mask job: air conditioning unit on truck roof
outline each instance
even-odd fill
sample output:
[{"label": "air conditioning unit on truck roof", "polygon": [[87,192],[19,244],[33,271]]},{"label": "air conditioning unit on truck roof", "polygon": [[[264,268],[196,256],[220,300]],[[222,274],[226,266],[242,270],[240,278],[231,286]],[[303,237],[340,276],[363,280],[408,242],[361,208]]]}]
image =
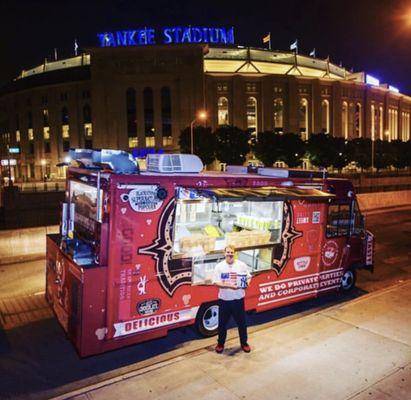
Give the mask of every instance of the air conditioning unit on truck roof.
[{"label": "air conditioning unit on truck roof", "polygon": [[147,171],[153,172],[166,173],[200,173],[204,166],[202,162],[198,156],[189,154],[147,154]]}]

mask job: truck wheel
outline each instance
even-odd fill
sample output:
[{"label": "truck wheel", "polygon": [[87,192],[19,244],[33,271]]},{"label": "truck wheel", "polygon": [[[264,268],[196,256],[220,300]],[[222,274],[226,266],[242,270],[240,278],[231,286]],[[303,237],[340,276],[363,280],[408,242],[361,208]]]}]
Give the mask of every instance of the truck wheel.
[{"label": "truck wheel", "polygon": [[206,304],[203,304],[200,308],[197,314],[196,321],[196,327],[200,334],[206,337],[210,337],[216,335],[218,330],[218,322],[219,308],[217,303],[210,303]]},{"label": "truck wheel", "polygon": [[355,270],[349,269],[343,273],[341,284],[341,288],[343,292],[347,292],[351,291],[354,287],[356,282],[356,274]]}]

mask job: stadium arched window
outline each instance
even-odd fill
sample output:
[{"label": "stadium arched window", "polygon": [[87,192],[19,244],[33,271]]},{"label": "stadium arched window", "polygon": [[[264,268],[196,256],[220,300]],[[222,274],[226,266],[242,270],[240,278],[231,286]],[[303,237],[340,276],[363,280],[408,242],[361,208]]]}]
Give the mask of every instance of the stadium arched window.
[{"label": "stadium arched window", "polygon": [[322,123],[321,128],[322,126],[322,132],[327,133],[331,132],[330,131],[330,118],[329,101],[325,99],[323,99],[321,105],[321,119]]},{"label": "stadium arched window", "polygon": [[43,127],[48,127],[49,125],[49,114],[48,109],[43,109]]},{"label": "stadium arched window", "polygon": [[393,139],[396,140],[398,139],[398,111],[396,108],[394,111],[394,132]]},{"label": "stadium arched window", "polygon": [[61,114],[61,117],[62,125],[67,125],[69,122],[69,116],[67,107],[63,107]]},{"label": "stadium arched window", "polygon": [[34,152],[34,142],[33,144],[34,139],[33,122],[32,113],[30,110],[27,115],[28,123],[28,139],[30,143],[30,154],[33,154]]},{"label": "stadium arched window", "polygon": [[277,132],[282,133],[283,131],[283,100],[278,98],[274,100],[274,131]]},{"label": "stadium arched window", "polygon": [[63,107],[61,113],[62,130],[63,150],[64,152],[68,152],[70,147],[70,141],[69,120],[69,115],[67,107]]},{"label": "stadium arched window", "polygon": [[301,100],[300,98],[299,109],[299,124],[300,134],[303,140],[308,140],[308,103],[307,99],[303,98]]},{"label": "stadium arched window", "polygon": [[257,99],[254,97],[248,97],[246,107],[247,124],[247,128],[252,135],[256,137],[258,129],[257,122]]},{"label": "stadium arched window", "polygon": [[380,104],[378,115],[378,120],[379,132],[379,136],[380,140],[383,140],[384,138],[384,132],[383,121],[384,123],[383,116],[383,108]]},{"label": "stadium arched window", "polygon": [[91,110],[90,105],[86,104],[83,108],[83,123],[91,123]]},{"label": "stadium arched window", "polygon": [[374,104],[371,104],[371,140],[375,140],[376,138],[376,133],[377,119],[378,113],[376,109]]},{"label": "stadium arched window", "polygon": [[145,138],[146,144],[145,142],[146,147],[155,147],[154,124],[154,108],[153,95],[153,91],[151,87],[146,87],[143,92],[144,116],[144,128]]},{"label": "stadium arched window", "polygon": [[126,112],[127,124],[128,148],[134,148],[138,146],[137,127],[137,122],[136,99],[136,90],[133,88],[128,88],[126,91]]},{"label": "stadium arched window", "polygon": [[388,139],[389,141],[398,139],[398,110],[396,109],[391,109],[390,107],[389,112],[389,122],[388,131],[389,129],[388,135]]},{"label": "stadium arched window", "polygon": [[83,118],[84,138],[84,142],[85,148],[90,149],[92,148],[92,117],[91,108],[89,104],[85,104],[83,108]]},{"label": "stadium arched window", "polygon": [[218,100],[217,104],[218,112],[218,125],[228,125],[229,123],[229,103],[227,98],[225,97],[219,97]]},{"label": "stadium arched window", "polygon": [[345,139],[348,140],[348,103],[344,101],[342,104],[342,115],[341,113],[342,121],[342,133]]},{"label": "stadium arched window", "polygon": [[405,142],[410,140],[410,114],[409,112],[405,112],[404,119],[404,128],[402,140]]},{"label": "stadium arched window", "polygon": [[171,92],[169,87],[163,87],[161,90],[161,104],[162,126],[162,132],[163,146],[167,146],[172,145],[172,128],[171,105]]},{"label": "stadium arched window", "polygon": [[27,116],[28,122],[28,128],[31,129],[33,128],[33,123],[32,112],[30,112],[32,111],[28,112]]},{"label": "stadium arched window", "polygon": [[354,119],[355,125],[355,131],[357,139],[362,137],[362,107],[360,103],[357,103],[355,107],[355,121]]}]

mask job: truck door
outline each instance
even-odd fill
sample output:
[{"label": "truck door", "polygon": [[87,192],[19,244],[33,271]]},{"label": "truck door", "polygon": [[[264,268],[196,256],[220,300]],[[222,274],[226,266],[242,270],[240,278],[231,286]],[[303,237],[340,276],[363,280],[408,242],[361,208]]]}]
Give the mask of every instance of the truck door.
[{"label": "truck door", "polygon": [[350,253],[350,241],[351,205],[349,201],[339,200],[333,200],[328,207],[326,231],[324,240],[321,247],[320,273],[319,280],[319,292],[323,292],[329,290],[339,288],[341,283],[341,279]]},{"label": "truck door", "polygon": [[351,221],[349,243],[350,249],[350,253],[347,262],[348,266],[354,265],[359,266],[362,264],[364,257],[364,243],[366,235],[363,222],[363,218],[361,214],[356,200],[353,200],[351,207]]}]

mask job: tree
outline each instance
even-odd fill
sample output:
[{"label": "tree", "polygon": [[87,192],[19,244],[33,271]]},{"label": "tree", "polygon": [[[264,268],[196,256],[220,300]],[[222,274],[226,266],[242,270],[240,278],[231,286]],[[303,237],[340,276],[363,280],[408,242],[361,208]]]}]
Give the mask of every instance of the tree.
[{"label": "tree", "polygon": [[335,161],[338,155],[334,146],[333,140],[332,136],[324,133],[320,133],[311,135],[306,145],[308,157],[313,165],[326,168],[330,167]]},{"label": "tree", "polygon": [[411,140],[407,140],[409,141],[405,142],[405,152],[407,161],[407,165],[406,165],[408,168],[411,167]]},{"label": "tree", "polygon": [[[357,138],[349,141],[348,147],[349,157],[350,161],[356,162],[359,167],[363,170],[371,167],[371,153],[372,147],[371,140],[367,138]],[[377,140],[375,146],[377,147]],[[375,157],[375,162],[377,159]]]},{"label": "tree", "polygon": [[[216,137],[211,131],[211,127],[196,126],[193,130],[194,154],[198,155],[201,159],[205,165],[211,164],[215,160],[216,144]],[[179,140],[179,144],[180,148],[183,153],[191,153],[191,132],[190,127],[187,127],[181,131]]]},{"label": "tree", "polygon": [[377,140],[374,145],[374,150],[375,154],[374,157],[374,166],[377,170],[384,169],[391,165],[393,162],[393,158],[391,146],[391,143],[387,141]]},{"label": "tree", "polygon": [[263,162],[265,166],[271,167],[279,158],[281,154],[279,143],[279,139],[280,135],[276,134],[271,131],[267,131],[258,133],[258,140],[254,141],[252,146],[252,150],[257,158]]},{"label": "tree", "polygon": [[338,137],[333,137],[332,142],[333,142],[333,146],[335,149],[336,154],[332,165],[339,170],[339,172],[347,165],[348,165],[350,160],[349,155],[349,149],[348,140],[347,142],[344,138]]},{"label": "tree", "polygon": [[250,133],[234,126],[224,125],[217,128],[214,133],[217,144],[215,153],[218,160],[225,163],[235,165],[243,164],[246,159],[247,153],[250,153]]},{"label": "tree", "polygon": [[404,142],[400,140],[396,140],[391,142],[391,152],[392,164],[397,170],[408,166],[411,155],[408,150],[409,150],[409,146],[407,142]]},{"label": "tree", "polygon": [[286,163],[288,167],[292,168],[296,167],[300,165],[305,152],[305,145],[303,141],[299,135],[292,133],[285,133],[287,134],[277,135],[277,142],[279,155],[277,160]]}]

